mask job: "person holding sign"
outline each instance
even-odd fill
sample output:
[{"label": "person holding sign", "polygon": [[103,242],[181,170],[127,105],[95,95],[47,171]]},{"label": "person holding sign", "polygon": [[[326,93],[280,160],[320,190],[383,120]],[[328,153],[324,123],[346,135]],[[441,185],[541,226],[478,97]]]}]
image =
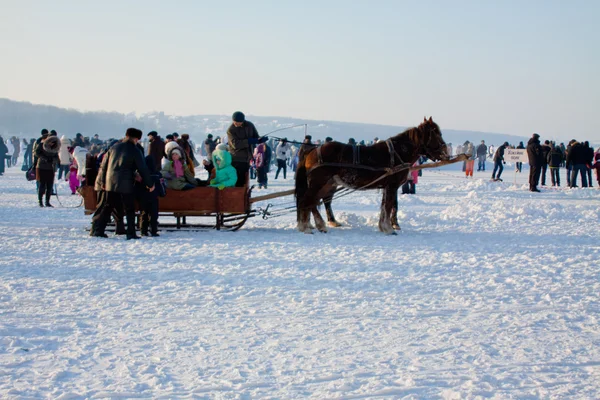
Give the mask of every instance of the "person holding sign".
[{"label": "person holding sign", "polygon": [[492,181],[502,181],[502,179],[500,178],[504,168],[502,164],[506,164],[504,157],[504,153],[509,144],[508,142],[504,142],[496,151],[493,159],[494,163],[494,167],[492,175]]}]

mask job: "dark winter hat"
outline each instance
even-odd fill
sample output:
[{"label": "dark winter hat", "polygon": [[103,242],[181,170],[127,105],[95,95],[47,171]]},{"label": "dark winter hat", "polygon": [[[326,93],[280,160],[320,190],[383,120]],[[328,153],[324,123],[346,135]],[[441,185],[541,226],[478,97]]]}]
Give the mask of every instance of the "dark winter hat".
[{"label": "dark winter hat", "polygon": [[504,146],[508,146],[510,144],[508,142],[504,142]]},{"label": "dark winter hat", "polygon": [[189,134],[182,134],[181,137],[181,139],[185,140],[189,140]]},{"label": "dark winter hat", "polygon": [[128,128],[126,132],[126,137],[130,138],[134,138],[141,139],[142,137],[142,131],[138,129],[134,128]]},{"label": "dark winter hat", "polygon": [[167,134],[165,138],[169,140],[173,140],[175,139],[173,135],[171,134],[168,135]]},{"label": "dark winter hat", "polygon": [[208,139],[212,139],[213,137],[213,135],[212,134],[208,134],[207,137]]},{"label": "dark winter hat", "polygon": [[312,140],[312,136],[311,135],[307,135],[306,134],[305,139]]},{"label": "dark winter hat", "polygon": [[57,132],[55,130],[51,130],[49,136],[57,136]]},{"label": "dark winter hat", "polygon": [[180,135],[176,132],[173,132],[172,135],[174,138],[178,138],[179,136]]},{"label": "dark winter hat", "polygon": [[550,142],[549,140],[545,140],[545,142],[543,142],[547,145],[551,143]]},{"label": "dark winter hat", "polygon": [[541,138],[540,137],[540,135],[536,133],[535,132],[532,136],[532,138],[537,139]]},{"label": "dark winter hat", "polygon": [[245,120],[245,115],[240,111],[235,111],[232,116],[232,120],[235,122],[244,122]]},{"label": "dark winter hat", "polygon": [[43,136],[47,136],[49,132],[48,130],[44,128],[44,129],[41,130],[41,135]]},{"label": "dark winter hat", "polygon": [[326,143],[332,142],[334,140],[330,137],[326,137],[325,140]]},{"label": "dark winter hat", "polygon": [[155,131],[152,131],[148,133],[147,136],[155,137],[159,134]]}]

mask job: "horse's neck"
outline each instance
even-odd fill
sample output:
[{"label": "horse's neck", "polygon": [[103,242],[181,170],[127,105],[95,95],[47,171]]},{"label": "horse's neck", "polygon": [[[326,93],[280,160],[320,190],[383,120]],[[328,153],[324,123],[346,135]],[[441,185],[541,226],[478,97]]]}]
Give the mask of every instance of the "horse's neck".
[{"label": "horse's neck", "polygon": [[420,156],[418,149],[418,144],[413,142],[410,137],[409,131],[407,131],[391,139],[395,150],[400,157],[401,157],[403,162],[413,164],[417,161]]}]

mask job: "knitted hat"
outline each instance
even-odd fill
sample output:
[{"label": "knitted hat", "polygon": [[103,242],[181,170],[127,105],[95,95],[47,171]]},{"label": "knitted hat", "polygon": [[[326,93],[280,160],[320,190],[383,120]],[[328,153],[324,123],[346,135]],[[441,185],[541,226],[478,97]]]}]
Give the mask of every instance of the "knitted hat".
[{"label": "knitted hat", "polygon": [[245,115],[240,111],[235,111],[232,116],[232,120],[235,122],[244,122],[245,120]]},{"label": "knitted hat", "polygon": [[48,130],[44,128],[44,129],[41,130],[41,135],[44,136],[48,136],[49,132]]},{"label": "knitted hat", "polygon": [[55,130],[51,130],[49,136],[57,136],[57,132]]},{"label": "knitted hat", "polygon": [[170,153],[170,157],[172,160],[173,155],[176,154],[181,158],[182,158],[182,154],[179,148],[174,148],[176,149],[172,149]]}]

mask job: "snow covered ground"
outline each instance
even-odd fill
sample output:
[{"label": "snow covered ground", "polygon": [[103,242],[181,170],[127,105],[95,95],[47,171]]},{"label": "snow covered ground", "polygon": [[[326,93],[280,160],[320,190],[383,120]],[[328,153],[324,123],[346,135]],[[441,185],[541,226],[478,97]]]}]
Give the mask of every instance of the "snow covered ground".
[{"label": "snow covered ground", "polygon": [[[513,186],[513,173],[507,167],[504,183],[489,183],[490,172],[478,173],[468,182],[458,170],[425,171],[414,196],[399,196],[402,233],[392,238],[376,231],[380,194],[373,191],[352,194],[334,203],[336,214],[345,227],[307,236],[295,231],[295,215],[270,220],[252,219],[238,232],[163,233],[161,237],[128,242],[122,237],[90,238],[85,230],[90,221],[81,208],[39,209],[34,192],[35,184],[24,180],[21,170],[13,167],[0,180],[0,398],[29,399],[129,398],[292,399],[438,398],[442,399],[507,398],[598,398],[600,391],[600,191],[596,189],[544,189],[539,195],[528,192],[524,175]],[[293,179],[274,181],[271,173],[269,188],[254,195],[289,189]],[[65,207],[80,204],[63,182],[58,190]]]}]

